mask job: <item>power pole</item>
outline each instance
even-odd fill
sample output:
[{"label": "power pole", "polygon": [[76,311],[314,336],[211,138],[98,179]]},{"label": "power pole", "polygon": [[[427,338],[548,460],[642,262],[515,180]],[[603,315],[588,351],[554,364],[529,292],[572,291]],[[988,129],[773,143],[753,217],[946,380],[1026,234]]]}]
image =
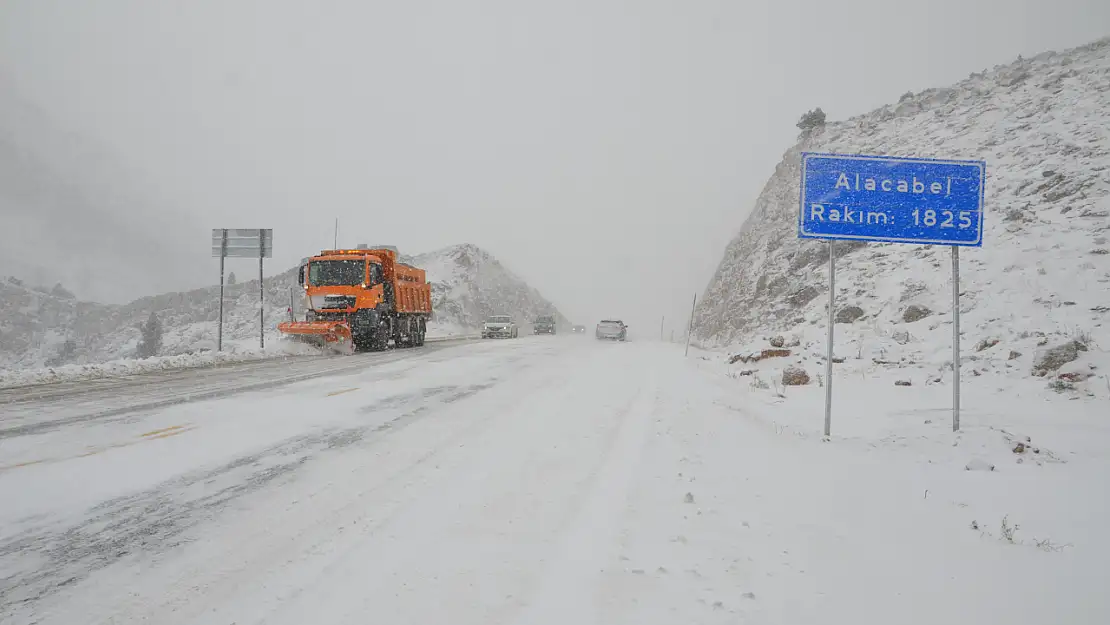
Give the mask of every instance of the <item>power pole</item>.
[{"label": "power pole", "polygon": [[690,317],[688,327],[686,345],[685,351],[685,355],[689,356],[688,355],[689,346],[692,333],[693,316],[696,308],[696,292],[694,295]]}]

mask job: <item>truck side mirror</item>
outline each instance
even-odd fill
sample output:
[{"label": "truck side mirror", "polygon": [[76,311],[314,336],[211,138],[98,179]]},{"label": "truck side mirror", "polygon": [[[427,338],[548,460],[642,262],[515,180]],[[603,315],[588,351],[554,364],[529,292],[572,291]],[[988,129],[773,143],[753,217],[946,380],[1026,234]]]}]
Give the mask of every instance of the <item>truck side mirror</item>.
[{"label": "truck side mirror", "polygon": [[304,286],[305,278],[305,265],[300,265],[298,272],[298,283],[300,286]]}]

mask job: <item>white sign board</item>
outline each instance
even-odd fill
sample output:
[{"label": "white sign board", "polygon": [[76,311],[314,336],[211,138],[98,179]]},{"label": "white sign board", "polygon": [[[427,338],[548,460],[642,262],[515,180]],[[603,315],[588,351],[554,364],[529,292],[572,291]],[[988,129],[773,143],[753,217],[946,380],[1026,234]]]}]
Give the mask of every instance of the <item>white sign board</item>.
[{"label": "white sign board", "polygon": [[[272,229],[212,229],[212,257],[218,257],[222,256],[230,258],[272,258]],[[224,248],[224,238],[226,232],[226,248]]]}]

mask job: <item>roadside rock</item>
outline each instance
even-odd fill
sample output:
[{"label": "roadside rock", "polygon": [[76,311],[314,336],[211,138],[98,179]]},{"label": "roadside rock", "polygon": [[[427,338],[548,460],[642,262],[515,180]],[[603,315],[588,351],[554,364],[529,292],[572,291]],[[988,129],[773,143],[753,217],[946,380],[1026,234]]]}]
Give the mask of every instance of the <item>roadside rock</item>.
[{"label": "roadside rock", "polygon": [[932,311],[928,308],[922,305],[916,304],[912,304],[903,311],[902,317],[904,322],[911,323],[921,320],[931,315]]},{"label": "roadside rock", "polygon": [[1015,350],[1011,350],[1009,353],[1008,360],[1013,360],[1021,357],[1022,356],[1021,352]]},{"label": "roadside rock", "polygon": [[819,291],[814,286],[806,286],[787,296],[786,301],[794,307],[799,308],[803,307],[819,295]]},{"label": "roadside rock", "polygon": [[769,342],[770,342],[771,346],[777,348],[781,348],[785,346],[786,341],[783,336],[776,336],[771,338]]},{"label": "roadside rock", "polygon": [[1071,372],[1060,373],[1057,377],[1059,380],[1063,380],[1069,382],[1080,382],[1092,377],[1091,373],[1073,371]]},{"label": "roadside rock", "polygon": [[807,372],[803,368],[791,366],[784,370],[782,376],[782,383],[787,386],[800,385],[806,385],[810,382],[810,378]]},{"label": "roadside rock", "polygon": [[899,380],[895,382],[895,386],[906,387],[912,386],[912,382],[909,380]]},{"label": "roadside rock", "polygon": [[1071,340],[1066,343],[1049,348],[1038,350],[1034,356],[1033,375],[1042,377],[1068,363],[1077,359],[1080,351],[1087,351],[1087,345],[1077,340]]},{"label": "roadside rock", "polygon": [[857,306],[848,306],[838,311],[835,317],[835,323],[852,323],[865,315],[863,309]]},{"label": "roadside rock", "polygon": [[980,352],[995,346],[1000,342],[1000,340],[992,337],[983,339],[976,344],[975,350]]},{"label": "roadside rock", "polygon": [[791,351],[787,349],[781,349],[769,348],[757,353],[746,354],[738,354],[734,355],[729,358],[729,364],[733,364],[737,362],[748,363],[757,362],[766,358],[781,357],[786,357],[791,355]]},{"label": "roadside rock", "polygon": [[895,342],[901,345],[906,345],[911,339],[911,334],[907,331],[897,331],[893,333],[892,338]]}]

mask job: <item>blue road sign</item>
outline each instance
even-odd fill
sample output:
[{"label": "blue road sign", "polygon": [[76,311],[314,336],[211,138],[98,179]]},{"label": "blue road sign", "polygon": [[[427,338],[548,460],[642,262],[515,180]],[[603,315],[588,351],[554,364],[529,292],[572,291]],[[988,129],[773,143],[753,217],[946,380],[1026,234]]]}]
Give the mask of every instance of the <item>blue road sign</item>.
[{"label": "blue road sign", "polygon": [[967,246],[982,246],[985,162],[875,156],[803,153],[802,162],[799,237]]}]

